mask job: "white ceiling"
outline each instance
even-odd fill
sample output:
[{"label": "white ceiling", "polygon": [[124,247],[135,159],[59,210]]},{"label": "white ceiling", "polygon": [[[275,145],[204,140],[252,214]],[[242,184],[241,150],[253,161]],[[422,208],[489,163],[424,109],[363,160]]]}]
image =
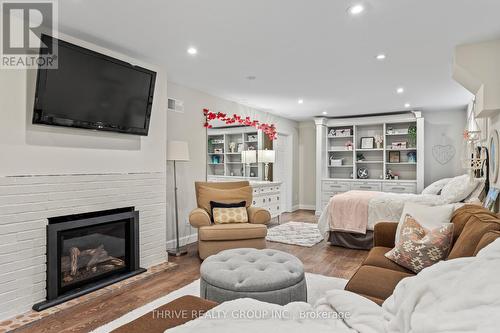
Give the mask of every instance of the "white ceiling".
[{"label": "white ceiling", "polygon": [[[236,0],[59,0],[59,24],[62,32],[93,42],[166,67],[171,81],[250,106],[295,119],[305,119],[326,110],[330,116],[373,113],[402,110],[406,102],[419,109],[451,108],[466,105],[471,96],[451,78],[453,47],[459,44],[500,37],[500,0]],[[367,8],[364,14],[355,18],[347,15],[346,9],[354,3],[363,3]],[[185,52],[190,45],[198,48],[198,56],[190,56]],[[387,60],[380,62],[374,58],[380,52],[387,53]],[[394,91],[401,85],[407,91],[400,96]],[[256,80],[246,80],[249,75],[256,76]],[[300,105],[296,102],[300,97],[305,101]]]}]

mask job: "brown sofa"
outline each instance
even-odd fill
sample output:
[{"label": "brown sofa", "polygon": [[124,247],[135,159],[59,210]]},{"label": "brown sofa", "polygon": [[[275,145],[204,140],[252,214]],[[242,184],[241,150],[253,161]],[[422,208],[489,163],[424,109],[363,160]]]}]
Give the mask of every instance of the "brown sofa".
[{"label": "brown sofa", "polygon": [[[395,287],[402,279],[416,275],[412,272],[386,258],[384,254],[391,250],[394,246],[397,223],[393,222],[383,222],[376,224],[374,232],[374,246],[361,266],[347,284],[345,289],[366,297],[381,305],[393,292]],[[499,216],[481,207],[474,205],[465,205],[454,212],[452,219],[454,226],[454,243],[447,259],[474,256],[483,248],[500,236],[500,220]]]},{"label": "brown sofa", "polygon": [[[194,209],[190,214],[189,219],[191,225],[198,229],[198,251],[200,259],[204,259],[223,250],[235,248],[253,248],[262,249],[266,247],[265,238],[267,234],[267,224],[271,219],[270,212],[264,209],[250,206],[253,198],[253,191],[248,181],[241,181],[239,182],[195,182],[195,186],[198,208]],[[211,216],[210,201],[225,203],[232,203],[246,201],[249,223],[242,223],[216,224],[211,223]]]}]

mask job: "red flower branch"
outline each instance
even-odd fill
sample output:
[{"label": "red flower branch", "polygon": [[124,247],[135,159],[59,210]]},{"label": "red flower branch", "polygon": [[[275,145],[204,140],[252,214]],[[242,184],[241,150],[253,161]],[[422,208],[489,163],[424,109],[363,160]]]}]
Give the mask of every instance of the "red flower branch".
[{"label": "red flower branch", "polygon": [[229,125],[234,124],[238,124],[246,126],[250,126],[263,131],[264,134],[267,135],[270,140],[275,140],[277,137],[277,133],[275,125],[273,124],[260,123],[258,120],[251,120],[249,116],[244,118],[236,114],[229,116],[227,114],[220,112],[215,113],[210,111],[207,109],[203,109],[203,113],[206,118],[204,125],[205,128],[212,128],[210,122],[217,119],[222,121]]}]

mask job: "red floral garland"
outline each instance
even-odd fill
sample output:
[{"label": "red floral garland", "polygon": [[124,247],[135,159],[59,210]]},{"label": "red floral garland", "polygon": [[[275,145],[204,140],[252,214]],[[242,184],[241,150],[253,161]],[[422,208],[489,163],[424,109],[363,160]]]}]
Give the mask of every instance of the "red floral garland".
[{"label": "red floral garland", "polygon": [[259,130],[262,130],[264,134],[266,134],[270,140],[275,140],[277,137],[277,133],[275,125],[273,124],[260,123],[258,120],[252,120],[248,117],[243,118],[236,114],[229,116],[227,114],[220,112],[214,113],[205,108],[202,113],[206,116],[206,121],[204,124],[204,128],[212,128],[210,122],[216,119],[220,120],[224,122],[228,125],[237,123],[241,125],[250,126],[254,127]]}]

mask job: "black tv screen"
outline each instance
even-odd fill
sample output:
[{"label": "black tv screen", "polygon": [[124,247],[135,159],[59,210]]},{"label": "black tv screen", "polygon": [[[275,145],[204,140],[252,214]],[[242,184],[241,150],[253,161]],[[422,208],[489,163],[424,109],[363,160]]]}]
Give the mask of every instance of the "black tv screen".
[{"label": "black tv screen", "polygon": [[[147,136],[148,132],[156,76],[155,72],[122,61],[60,40],[55,40],[58,44],[58,69],[38,69],[37,81],[33,119],[33,124],[41,124],[120,132]],[[42,41],[47,45],[51,44],[54,38],[43,34]]]}]

